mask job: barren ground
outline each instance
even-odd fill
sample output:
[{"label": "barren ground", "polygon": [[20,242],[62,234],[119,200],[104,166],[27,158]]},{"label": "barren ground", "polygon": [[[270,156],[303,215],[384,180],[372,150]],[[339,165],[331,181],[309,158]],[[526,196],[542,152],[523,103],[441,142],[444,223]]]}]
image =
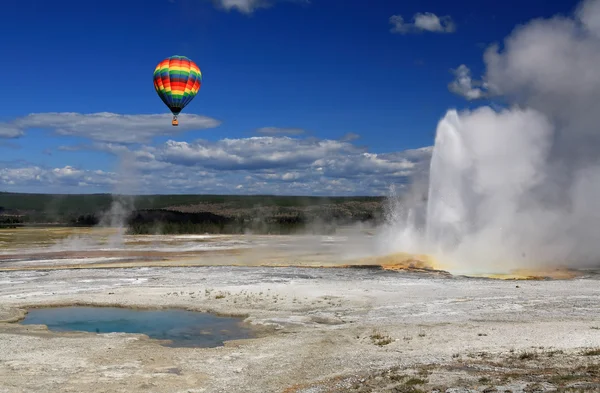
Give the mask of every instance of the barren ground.
[{"label": "barren ground", "polygon": [[[0,319],[8,321],[0,324],[0,392],[326,392],[513,391],[600,391],[600,297],[598,275],[590,271],[565,280],[501,280],[452,276],[429,270],[409,259],[409,272],[366,268],[319,268],[366,264],[360,239],[292,237],[127,237],[125,244],[97,242],[99,231],[71,239],[73,231],[20,234],[2,233],[0,239],[4,243],[0,265]],[[16,324],[28,307],[74,304],[152,308],[173,307],[245,316],[244,322],[257,329],[257,338],[232,342],[217,348],[169,348],[142,335],[49,332],[45,327]],[[403,266],[398,256],[396,267]]]}]

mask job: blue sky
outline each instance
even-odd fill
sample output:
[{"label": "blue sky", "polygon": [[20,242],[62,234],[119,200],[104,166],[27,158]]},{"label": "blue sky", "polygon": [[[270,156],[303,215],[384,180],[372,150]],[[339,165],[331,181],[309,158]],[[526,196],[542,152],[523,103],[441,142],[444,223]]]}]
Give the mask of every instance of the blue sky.
[{"label": "blue sky", "polygon": [[[438,120],[451,108],[464,109],[488,103],[469,101],[447,87],[455,77],[452,71],[464,63],[475,79],[485,72],[483,55],[486,45],[504,40],[517,25],[558,13],[570,14],[578,3],[573,1],[515,0],[406,2],[377,0],[208,0],[82,1],[10,0],[3,2],[0,35],[11,39],[2,41],[3,64],[8,71],[3,80],[5,95],[0,115],[0,190],[38,192],[251,193],[304,194],[382,194],[389,185],[406,183],[414,171],[425,169]],[[185,55],[195,61],[203,72],[203,85],[197,97],[184,109],[178,130],[170,126],[170,113],[155,93],[151,78],[156,63],[173,54]],[[390,17],[401,16],[406,24],[415,23],[421,13],[420,23],[394,32]]]}]

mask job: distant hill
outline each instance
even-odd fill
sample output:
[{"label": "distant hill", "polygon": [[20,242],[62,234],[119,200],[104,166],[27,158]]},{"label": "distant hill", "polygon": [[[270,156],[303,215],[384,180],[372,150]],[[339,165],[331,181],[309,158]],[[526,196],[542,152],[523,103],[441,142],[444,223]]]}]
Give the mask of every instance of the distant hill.
[{"label": "distant hill", "polygon": [[[220,221],[230,230],[240,231],[249,225],[257,228],[257,222],[289,226],[311,223],[315,221],[345,223],[360,221],[380,221],[383,210],[384,197],[316,197],[260,195],[161,195],[115,196],[108,194],[36,194],[0,192],[0,222],[12,223],[16,220],[25,224],[94,225],[101,223],[102,218],[120,214],[141,233],[149,231],[149,225],[170,228],[174,226],[164,224],[186,222],[187,230],[196,231],[207,226],[199,224],[199,217],[211,218],[209,227],[214,227],[214,218],[218,216]],[[123,208],[111,210],[117,200]],[[224,225],[219,224],[220,231],[224,230]],[[178,228],[168,231],[183,231]],[[193,221],[195,229],[190,229]]]}]

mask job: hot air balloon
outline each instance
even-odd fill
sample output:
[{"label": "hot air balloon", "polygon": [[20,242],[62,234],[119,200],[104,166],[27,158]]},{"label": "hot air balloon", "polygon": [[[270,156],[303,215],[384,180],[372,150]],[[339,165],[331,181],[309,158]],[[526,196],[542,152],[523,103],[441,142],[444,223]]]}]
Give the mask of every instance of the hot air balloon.
[{"label": "hot air balloon", "polygon": [[202,80],[202,74],[198,66],[187,57],[175,55],[167,58],[160,62],[155,68],[153,77],[155,90],[163,102],[169,108],[173,115],[172,126],[178,126],[178,121],[177,117],[186,105],[188,105],[197,94],[201,86]]}]

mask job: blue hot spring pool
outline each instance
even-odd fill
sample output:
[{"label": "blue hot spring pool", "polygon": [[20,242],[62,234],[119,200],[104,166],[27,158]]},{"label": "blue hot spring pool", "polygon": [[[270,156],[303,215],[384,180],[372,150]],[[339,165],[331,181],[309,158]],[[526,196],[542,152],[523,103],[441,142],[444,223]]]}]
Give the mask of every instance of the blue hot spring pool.
[{"label": "blue hot spring pool", "polygon": [[107,307],[55,307],[30,310],[21,324],[38,324],[47,325],[49,330],[58,332],[71,331],[81,331],[101,333],[109,333],[116,332],[145,334],[154,339],[167,340],[171,341],[167,346],[176,347],[213,347],[222,346],[224,341],[228,340],[249,338],[253,337],[251,329],[241,326],[241,318],[221,317],[206,313],[171,309],[165,310],[141,310]]}]

